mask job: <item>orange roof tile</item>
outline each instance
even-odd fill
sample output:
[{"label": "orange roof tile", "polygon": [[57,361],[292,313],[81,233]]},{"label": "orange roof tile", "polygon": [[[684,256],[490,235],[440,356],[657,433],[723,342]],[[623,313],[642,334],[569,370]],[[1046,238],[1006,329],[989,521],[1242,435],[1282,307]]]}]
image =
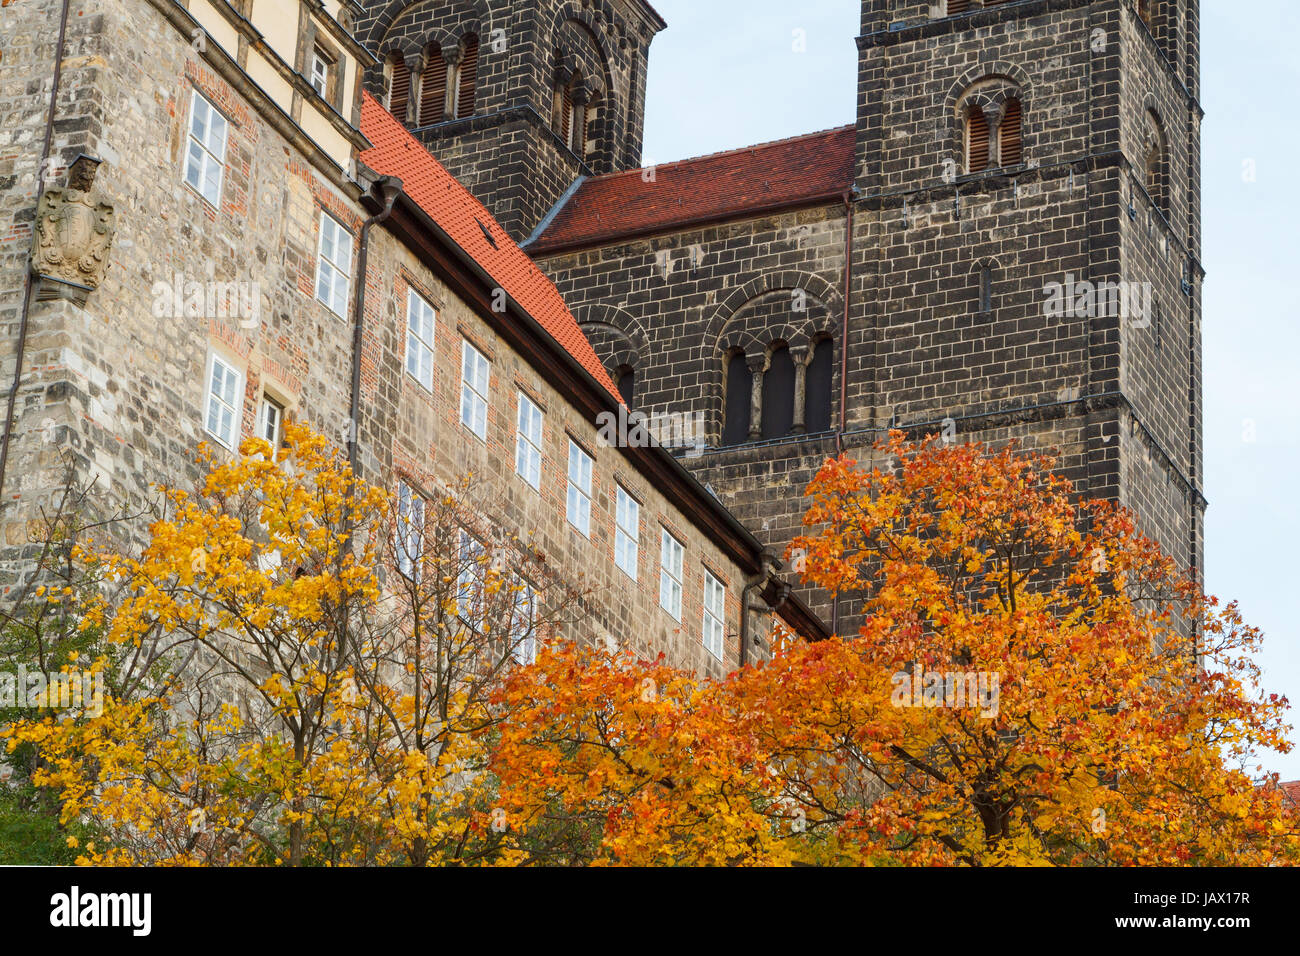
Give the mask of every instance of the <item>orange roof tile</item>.
[{"label": "orange roof tile", "polygon": [[361,132],[374,144],[360,155],[360,161],[381,174],[401,178],[404,192],[467,253],[615,398],[622,401],[611,379],[553,283],[548,279],[487,210],[376,99],[367,93],[362,100]]},{"label": "orange roof tile", "polygon": [[667,231],[693,224],[737,218],[771,209],[790,207],[838,196],[852,187],[855,164],[855,127],[849,126],[638,170],[613,173],[585,180],[527,247],[530,254],[598,244],[618,239]]}]

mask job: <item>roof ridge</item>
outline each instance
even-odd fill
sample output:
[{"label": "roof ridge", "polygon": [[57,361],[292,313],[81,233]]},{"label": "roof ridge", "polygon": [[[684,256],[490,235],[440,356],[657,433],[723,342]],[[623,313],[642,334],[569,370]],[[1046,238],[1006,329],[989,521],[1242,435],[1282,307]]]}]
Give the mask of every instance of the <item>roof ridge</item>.
[{"label": "roof ridge", "polygon": [[605,182],[620,177],[643,173],[646,169],[652,169],[657,172],[668,168],[709,159],[719,158],[786,144],[854,129],[856,124],[851,123],[829,128],[710,153],[706,153],[658,164],[602,174],[588,178],[586,182]]}]

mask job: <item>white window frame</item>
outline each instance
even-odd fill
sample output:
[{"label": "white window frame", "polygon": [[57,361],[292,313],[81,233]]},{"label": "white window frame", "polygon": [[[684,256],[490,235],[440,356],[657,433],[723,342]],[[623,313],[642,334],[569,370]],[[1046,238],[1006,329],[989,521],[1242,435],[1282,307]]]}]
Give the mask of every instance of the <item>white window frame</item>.
[{"label": "white window frame", "polygon": [[465,338],[462,350],[462,380],[460,417],[462,424],[481,440],[486,440],[490,385],[490,360]]},{"label": "white window frame", "polygon": [[536,661],[538,643],[535,623],[537,600],[537,594],[531,583],[523,578],[516,578],[512,585],[520,590],[515,590],[512,596],[512,618],[514,613],[522,610],[524,616],[523,629],[524,636],[520,638],[515,634],[510,634],[511,654],[516,663],[522,666],[528,666]]},{"label": "white window frame", "polygon": [[569,444],[567,475],[566,516],[570,525],[586,537],[590,538],[593,458],[570,437]]},{"label": "white window frame", "polygon": [[398,572],[407,578],[419,582],[422,570],[423,537],[426,514],[426,500],[418,491],[403,481],[398,481],[397,522],[394,545]]},{"label": "white window frame", "polygon": [[[224,164],[229,135],[229,121],[210,101],[195,89],[192,93],[183,181],[210,205],[219,209],[224,182]],[[201,104],[206,118],[206,135],[201,138],[195,130]],[[217,143],[215,133],[220,130],[220,139]],[[192,172],[196,181],[191,183]]]},{"label": "white window frame", "polygon": [[640,503],[620,485],[616,484],[616,512],[615,565],[634,581],[638,580],[640,511]]},{"label": "white window frame", "polygon": [[706,649],[718,660],[724,660],[724,650],[726,629],[725,624],[725,612],[726,586],[706,568],[704,584],[703,617],[703,642]]},{"label": "white window frame", "polygon": [[466,529],[458,529],[457,549],[457,564],[463,564],[457,575],[457,614],[468,627],[475,628],[466,612],[471,609],[467,607],[475,596],[475,587],[478,586],[478,597],[482,599],[483,568],[479,558],[486,553],[486,546],[476,537]]},{"label": "white window frame", "polygon": [[660,601],[660,606],[680,623],[682,618],[683,582],[685,545],[677,539],[665,528],[661,528]]},{"label": "white window frame", "polygon": [[[352,233],[335,217],[321,208],[320,214],[318,246],[318,261],[316,273],[315,297],[340,318],[346,318],[351,287],[351,273],[354,239]],[[327,256],[326,249],[327,233],[332,236],[333,252]],[[327,289],[322,293],[322,280],[326,281]]]},{"label": "white window frame", "polygon": [[516,472],[533,490],[540,490],[544,420],[544,413],[524,392],[518,391],[516,458]]},{"label": "white window frame", "polygon": [[[328,99],[330,74],[334,62],[318,47],[312,49],[309,67],[309,83],[323,99]],[[320,85],[316,85],[319,79]]]},{"label": "white window frame", "polygon": [[[258,414],[258,437],[266,440],[271,446],[273,455],[282,447],[285,406],[268,394],[264,393],[260,402]],[[271,425],[271,435],[267,435],[268,425]],[[269,421],[273,412],[274,422]]]},{"label": "white window frame", "polygon": [[435,352],[434,347],[437,312],[431,304],[413,289],[409,289],[408,296],[406,347],[404,362],[407,374],[428,391],[433,392]]},{"label": "white window frame", "polygon": [[[203,420],[204,430],[221,445],[231,451],[235,451],[239,443],[242,421],[244,381],[243,370],[214,351],[210,351],[204,382],[204,403]],[[213,428],[214,403],[218,413],[223,411],[229,414],[229,434],[223,434]],[[223,392],[219,394],[213,391],[214,379],[218,366],[223,370],[222,380]],[[234,384],[232,400],[227,398],[224,387],[231,380]],[[222,423],[218,417],[217,427]]]}]

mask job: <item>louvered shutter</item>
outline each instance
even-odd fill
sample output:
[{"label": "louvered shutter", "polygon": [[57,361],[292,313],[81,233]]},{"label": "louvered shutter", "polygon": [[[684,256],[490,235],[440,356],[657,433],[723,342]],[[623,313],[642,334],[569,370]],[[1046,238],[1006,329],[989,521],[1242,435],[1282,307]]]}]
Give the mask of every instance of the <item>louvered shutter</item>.
[{"label": "louvered shutter", "polygon": [[968,114],[967,129],[967,143],[968,173],[982,172],[989,166],[990,136],[987,121],[982,111],[976,107],[971,107]]},{"label": "louvered shutter", "polygon": [[1022,108],[1019,100],[1013,99],[1008,102],[1003,120],[999,129],[1000,165],[1004,167],[1019,165],[1022,160]]},{"label": "louvered shutter", "polygon": [[389,101],[389,110],[397,119],[403,123],[407,122],[407,108],[410,92],[410,73],[404,58],[399,54],[394,57],[391,67]]},{"label": "louvered shutter", "polygon": [[459,73],[457,104],[457,118],[464,118],[474,115],[479,45],[478,37],[471,35],[464,40],[464,52]]},{"label": "louvered shutter", "polygon": [[968,12],[970,5],[970,0],[948,0],[947,5],[947,15],[952,16]]},{"label": "louvered shutter", "polygon": [[419,124],[423,126],[441,122],[444,116],[447,73],[447,68],[440,49],[435,46],[430,49],[425,70],[422,78],[419,115]]},{"label": "louvered shutter", "polygon": [[566,145],[571,145],[570,134],[573,110],[571,85],[567,84],[562,88],[561,107],[561,124],[560,135]]}]

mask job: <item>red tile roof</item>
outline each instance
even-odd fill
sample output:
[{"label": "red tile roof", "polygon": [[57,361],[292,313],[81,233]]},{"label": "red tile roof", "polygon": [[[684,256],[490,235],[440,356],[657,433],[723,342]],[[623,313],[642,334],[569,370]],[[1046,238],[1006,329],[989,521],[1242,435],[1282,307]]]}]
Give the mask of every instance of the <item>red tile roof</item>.
[{"label": "red tile roof", "polygon": [[531,254],[606,243],[613,240],[670,231],[693,224],[739,218],[778,208],[787,208],[836,197],[850,188],[854,180],[855,127],[848,126],[653,167],[652,181],[647,170],[630,170],[586,179],[527,248]]},{"label": "red tile roof", "polygon": [[473,197],[376,99],[365,93],[362,105],[361,130],[374,146],[360,154],[360,161],[378,173],[402,179],[404,192],[468,254],[617,400],[620,395],[555,286],[514,242],[486,208]]},{"label": "red tile roof", "polygon": [[1278,786],[1295,807],[1300,808],[1300,780],[1287,782],[1280,782]]}]

